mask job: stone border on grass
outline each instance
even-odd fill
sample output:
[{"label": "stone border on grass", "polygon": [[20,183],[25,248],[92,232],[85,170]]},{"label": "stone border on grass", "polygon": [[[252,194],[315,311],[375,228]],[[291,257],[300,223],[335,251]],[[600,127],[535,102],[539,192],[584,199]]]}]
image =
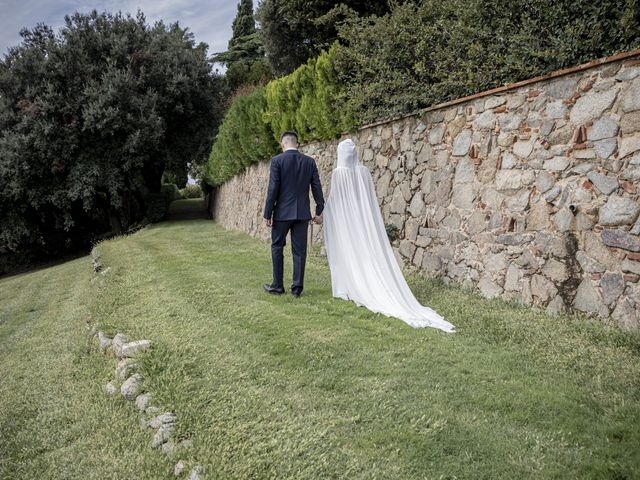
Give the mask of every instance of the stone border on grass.
[{"label": "stone border on grass", "polygon": [[[176,440],[172,434],[177,418],[175,412],[167,410],[163,412],[161,408],[154,403],[154,394],[146,389],[143,375],[138,372],[139,365],[136,361],[143,354],[152,349],[152,342],[146,339],[132,340],[122,333],[111,336],[102,331],[97,329],[95,325],[88,324],[91,338],[95,339],[99,350],[104,355],[115,358],[114,378],[104,385],[104,389],[107,394],[115,398],[119,397],[135,405],[140,412],[140,426],[142,430],[150,429],[154,432],[149,444],[153,448],[159,448],[169,457],[179,454],[192,446],[192,439]],[[94,247],[91,253],[93,270],[97,274],[103,275],[109,271],[110,267],[104,268],[99,251]],[[176,477],[184,475],[188,468],[188,463],[181,458],[174,466],[174,473]],[[203,470],[200,465],[194,465],[189,471],[189,480],[198,480],[202,478]]]}]

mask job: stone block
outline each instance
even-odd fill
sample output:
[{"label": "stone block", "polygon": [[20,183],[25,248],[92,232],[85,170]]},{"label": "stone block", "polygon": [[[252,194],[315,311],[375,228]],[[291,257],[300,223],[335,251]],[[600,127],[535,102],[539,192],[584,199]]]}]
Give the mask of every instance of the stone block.
[{"label": "stone block", "polygon": [[522,277],[522,270],[515,265],[514,264],[510,264],[507,270],[505,277],[504,289],[507,291],[520,291],[520,281]]},{"label": "stone block", "polygon": [[548,83],[546,89],[549,96],[560,99],[567,99],[573,96],[576,91],[578,82],[576,77],[561,77]]},{"label": "stone block", "polygon": [[484,108],[487,110],[492,109],[498,107],[507,103],[507,98],[503,96],[491,96],[485,100]]},{"label": "stone block", "polygon": [[135,363],[135,359],[131,358],[122,358],[117,364],[115,373],[117,378],[123,380],[127,378],[134,372],[137,367]]},{"label": "stone block", "polygon": [[598,141],[594,142],[594,149],[597,157],[603,159],[609,158],[616,151],[617,147],[617,138],[611,138],[609,139],[605,139]]},{"label": "stone block", "polygon": [[430,253],[425,252],[422,264],[422,268],[427,274],[432,275],[436,275],[440,273],[442,268],[442,262],[441,258],[437,255]]},{"label": "stone block", "polygon": [[466,122],[465,115],[460,115],[448,123],[448,130],[451,138],[456,138],[463,128]]},{"label": "stone block", "polygon": [[570,164],[570,159],[564,156],[556,156],[544,162],[543,167],[545,170],[552,171],[564,171]]},{"label": "stone block", "polygon": [[473,184],[462,184],[457,186],[453,191],[452,198],[452,203],[459,208],[464,209],[471,209],[476,195],[474,189]]},{"label": "stone block", "polygon": [[122,347],[122,356],[130,358],[138,356],[141,353],[147,350],[151,347],[151,341],[147,340],[138,340],[134,341],[125,343]]},{"label": "stone block", "polygon": [[454,183],[467,183],[472,182],[475,178],[475,166],[473,162],[468,158],[463,158],[458,161],[455,172]]},{"label": "stone block", "polygon": [[112,343],[112,339],[105,335],[102,331],[98,331],[97,338],[98,336],[99,347],[101,351],[106,351],[108,348]]},{"label": "stone block", "polygon": [[600,235],[603,243],[608,246],[622,249],[634,252],[640,252],[640,236],[628,233],[622,230],[613,230],[607,229],[602,231]]},{"label": "stone block", "polygon": [[606,204],[599,209],[599,223],[606,226],[625,225],[631,224],[637,219],[640,212],[640,204],[634,200],[626,197],[622,197],[615,195],[611,195]]},{"label": "stone block", "polygon": [[605,268],[599,263],[581,250],[576,251],[576,259],[580,265],[583,272],[590,273],[600,273],[604,272]]},{"label": "stone block", "polygon": [[640,78],[636,78],[632,83],[630,87],[624,92],[621,98],[621,107],[624,112],[629,112],[633,111],[640,110]]},{"label": "stone block", "polygon": [[512,154],[509,152],[504,152],[502,155],[500,164],[500,168],[503,169],[512,169],[516,166],[517,166],[519,162],[517,158]]},{"label": "stone block", "polygon": [[606,273],[601,277],[600,285],[602,292],[603,301],[609,306],[613,305],[624,291],[626,285],[622,275],[615,273]]},{"label": "stone block", "polygon": [[494,254],[490,254],[486,257],[485,262],[485,271],[496,273],[505,270],[508,266],[508,262],[506,257],[504,253],[496,253]]},{"label": "stone block", "polygon": [[453,144],[452,154],[455,156],[463,156],[467,154],[471,145],[473,133],[470,129],[463,129],[455,138]]},{"label": "stone block", "polygon": [[502,170],[497,172],[496,173],[495,180],[496,188],[499,190],[507,190],[518,189],[529,186],[535,181],[535,173],[530,170]]},{"label": "stone block", "polygon": [[112,341],[112,348],[114,353],[117,357],[121,357],[122,355],[122,346],[126,343],[128,342],[128,338],[123,334],[119,333],[114,336],[114,337]]},{"label": "stone block", "polygon": [[573,305],[578,310],[587,313],[598,315],[602,317],[606,317],[609,315],[609,311],[598,292],[594,287],[591,280],[585,277],[580,284],[577,290]]},{"label": "stone block", "polygon": [[619,128],[617,123],[609,117],[602,117],[594,121],[593,125],[589,128],[587,138],[592,141],[599,140],[616,136]]},{"label": "stone block", "polygon": [[631,166],[623,170],[619,173],[620,178],[634,182],[640,181],[640,166]]},{"label": "stone block", "polygon": [[549,302],[545,311],[549,315],[553,316],[558,315],[566,311],[566,306],[564,301],[561,295],[556,295],[553,300]]},{"label": "stone block", "polygon": [[548,279],[542,275],[534,274],[531,278],[531,292],[533,296],[537,297],[542,304],[545,304],[552,298],[557,294],[557,289],[553,283]]},{"label": "stone block", "polygon": [[521,115],[513,114],[505,114],[500,116],[499,121],[500,127],[502,131],[507,132],[513,131],[519,129],[524,119]]},{"label": "stone block", "polygon": [[546,171],[542,171],[538,173],[536,180],[536,186],[541,193],[545,193],[553,187],[556,181],[553,175]]},{"label": "stone block", "polygon": [[624,272],[632,273],[638,275],[640,275],[640,262],[636,261],[630,260],[627,258],[625,259],[624,259],[621,266],[621,270]]},{"label": "stone block", "polygon": [[532,153],[533,149],[535,138],[533,138],[527,141],[517,141],[513,146],[513,153],[519,157],[523,158],[527,158]]},{"label": "stone block", "polygon": [[127,379],[121,386],[120,390],[123,397],[128,400],[134,401],[141,392],[143,380],[143,376],[137,373]]},{"label": "stone block", "polygon": [[574,219],[575,218],[572,212],[567,208],[563,206],[553,217],[553,221],[555,225],[557,230],[561,232],[566,232],[571,230],[573,225]]},{"label": "stone block", "polygon": [[640,131],[640,110],[639,110],[625,114],[623,114],[620,120],[620,128],[623,135],[626,135]]},{"label": "stone block", "polygon": [[428,137],[430,145],[435,145],[440,144],[443,140],[444,135],[445,131],[445,124],[439,124],[432,127],[429,131]]},{"label": "stone block", "polygon": [[580,97],[571,110],[570,115],[571,122],[575,125],[580,125],[593,120],[601,116],[604,111],[611,107],[617,95],[618,91],[615,87],[611,89],[598,93],[589,93]]},{"label": "stone block", "polygon": [[640,324],[637,311],[634,302],[625,297],[615,305],[617,306],[612,313],[612,318],[617,321],[619,325],[628,330],[635,330],[639,328]]},{"label": "stone block", "polygon": [[640,133],[629,136],[621,137],[619,147],[619,158],[623,159],[627,156],[639,150],[640,150]]},{"label": "stone block", "polygon": [[473,123],[475,128],[479,130],[492,130],[495,126],[496,121],[496,117],[495,113],[491,110],[487,110],[477,117]]},{"label": "stone block", "polygon": [[632,80],[640,75],[640,67],[626,67],[619,71],[615,77],[616,80],[621,81],[627,81]]},{"label": "stone block", "polygon": [[423,195],[421,191],[415,193],[412,199],[408,210],[411,216],[415,218],[423,216],[425,211],[425,204],[423,200]]},{"label": "stone block", "polygon": [[550,118],[555,119],[560,118],[564,118],[568,109],[562,100],[558,100],[553,102],[549,102],[546,106],[545,114]]},{"label": "stone block", "polygon": [[565,264],[555,259],[551,258],[545,264],[542,270],[542,273],[556,283],[561,283],[567,280],[569,277],[566,266]]},{"label": "stone block", "polygon": [[618,187],[618,181],[616,177],[595,172],[596,171],[590,171],[587,175],[587,177],[599,191],[605,195],[609,195],[615,191]]},{"label": "stone block", "polygon": [[481,295],[485,298],[495,298],[501,295],[504,289],[492,279],[489,275],[484,275],[478,283],[478,288]]}]

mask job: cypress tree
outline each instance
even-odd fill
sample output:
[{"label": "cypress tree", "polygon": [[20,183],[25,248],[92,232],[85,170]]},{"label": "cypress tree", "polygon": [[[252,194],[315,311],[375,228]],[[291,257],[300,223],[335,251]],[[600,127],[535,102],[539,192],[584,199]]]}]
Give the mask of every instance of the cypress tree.
[{"label": "cypress tree", "polygon": [[227,67],[226,78],[229,94],[244,85],[255,84],[268,80],[270,75],[264,54],[262,42],[256,30],[252,0],[240,0],[237,9],[237,13],[232,25],[232,37],[229,42],[227,51],[214,55],[213,60],[220,63],[224,63]]}]

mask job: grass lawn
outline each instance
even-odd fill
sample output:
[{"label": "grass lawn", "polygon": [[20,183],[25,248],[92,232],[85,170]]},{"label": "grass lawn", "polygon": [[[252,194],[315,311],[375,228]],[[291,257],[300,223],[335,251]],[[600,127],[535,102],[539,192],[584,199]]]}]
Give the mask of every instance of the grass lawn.
[{"label": "grass lawn", "polygon": [[137,409],[126,401],[108,397],[102,386],[113,377],[114,361],[88,347],[85,319],[90,318],[104,331],[153,340],[155,346],[142,357],[141,372],[158,405],[177,412],[177,436],[193,438],[193,446],[182,457],[204,467],[206,478],[233,479],[389,479],[640,478],[640,335],[606,328],[581,317],[553,317],[412,276],[409,281],[417,297],[456,325],[458,332],[450,335],[434,329],[414,330],[403,323],[332,298],[329,272],[324,258],[309,258],[304,295],[300,298],[267,296],[260,285],[270,280],[270,246],[244,234],[226,231],[208,219],[163,222],[133,234],[101,243],[98,248],[109,271],[95,282],[88,256],[56,266],[0,280],[0,479],[173,478],[172,470],[177,458],[170,459],[150,447],[151,432],[139,430]]}]

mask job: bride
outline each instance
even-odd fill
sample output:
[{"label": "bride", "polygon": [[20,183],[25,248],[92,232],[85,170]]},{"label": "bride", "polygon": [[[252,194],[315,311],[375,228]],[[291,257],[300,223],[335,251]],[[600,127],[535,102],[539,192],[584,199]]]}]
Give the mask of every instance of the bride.
[{"label": "bride", "polygon": [[330,194],[324,211],[324,238],[331,275],[333,296],[354,302],[374,312],[401,319],[414,328],[431,327],[454,333],[455,327],[433,310],[420,304],[409,289],[392,250],[378,204],[371,176],[367,168],[359,163],[356,147],[352,140],[346,139],[337,146],[337,165],[332,174]]}]

